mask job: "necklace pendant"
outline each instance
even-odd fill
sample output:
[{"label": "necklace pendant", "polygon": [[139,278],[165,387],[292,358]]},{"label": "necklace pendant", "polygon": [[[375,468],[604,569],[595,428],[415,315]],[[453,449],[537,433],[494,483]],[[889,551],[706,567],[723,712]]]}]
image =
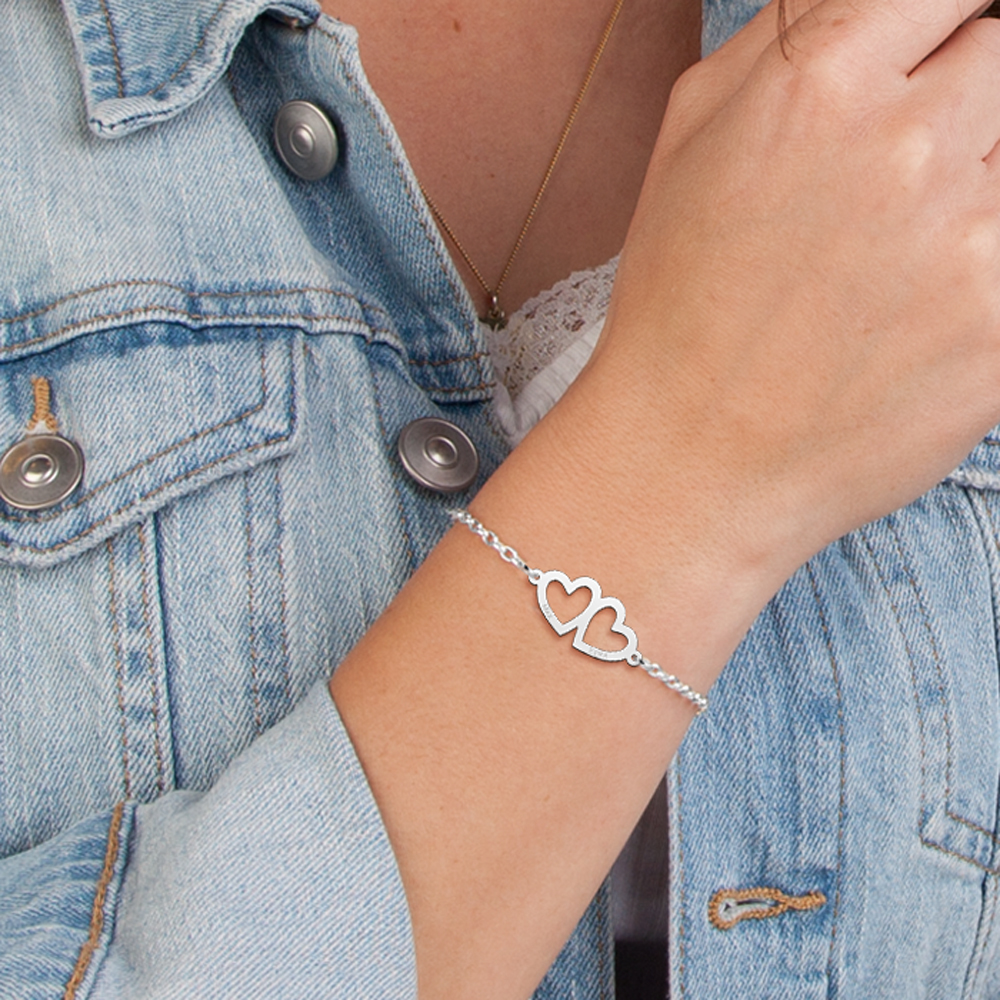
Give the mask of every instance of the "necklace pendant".
[{"label": "necklace pendant", "polygon": [[493,330],[504,329],[507,324],[507,318],[506,314],[499,304],[498,297],[494,292],[490,297],[490,303],[485,316],[480,317],[482,321],[489,325]]}]

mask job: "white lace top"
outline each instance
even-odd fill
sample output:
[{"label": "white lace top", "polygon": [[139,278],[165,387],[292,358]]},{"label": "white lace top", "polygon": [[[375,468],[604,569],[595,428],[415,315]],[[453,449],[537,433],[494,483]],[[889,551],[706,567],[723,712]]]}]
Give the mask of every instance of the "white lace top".
[{"label": "white lace top", "polygon": [[495,413],[501,427],[511,446],[517,445],[558,400],[584,367],[593,350],[604,324],[618,262],[616,257],[597,268],[576,272],[529,300],[511,316],[505,329],[492,330],[486,325],[485,332],[499,381],[494,399]]}]

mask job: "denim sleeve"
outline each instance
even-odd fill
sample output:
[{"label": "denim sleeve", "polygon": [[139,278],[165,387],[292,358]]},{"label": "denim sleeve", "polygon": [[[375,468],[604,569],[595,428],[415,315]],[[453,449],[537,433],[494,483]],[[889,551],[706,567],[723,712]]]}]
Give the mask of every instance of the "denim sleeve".
[{"label": "denim sleeve", "polygon": [[82,822],[43,845],[0,863],[0,997],[21,1000],[249,997],[403,999],[416,996],[414,955],[406,901],[391,847],[365,777],[325,684],[319,683],[296,710],[237,757],[213,788],[205,793],[173,792],[148,805],[125,805],[104,816]]}]

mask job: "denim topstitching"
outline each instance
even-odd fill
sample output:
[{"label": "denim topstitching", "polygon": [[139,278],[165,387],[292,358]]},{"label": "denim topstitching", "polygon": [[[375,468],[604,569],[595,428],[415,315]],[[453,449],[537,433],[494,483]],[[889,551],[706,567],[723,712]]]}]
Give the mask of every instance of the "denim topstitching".
[{"label": "denim topstitching", "polygon": [[130,763],[130,752],[127,727],[127,715],[124,690],[124,651],[122,647],[118,611],[118,604],[116,580],[116,565],[114,549],[114,538],[108,538],[105,545],[108,561],[109,612],[115,661],[115,672],[117,699],[120,718],[120,740],[122,759],[124,799],[132,799],[132,785]]},{"label": "denim topstitching", "polygon": [[[64,514],[81,506],[98,494],[157,460],[208,435],[239,423],[262,411],[268,403],[269,389],[266,366],[266,355],[263,338],[258,330],[258,342],[260,349],[260,398],[257,404],[226,420],[195,432],[161,449],[98,486],[94,487],[71,503],[59,506],[48,512],[29,516],[13,513],[5,514],[4,521],[38,524],[59,518]],[[289,344],[289,355],[294,349]],[[294,374],[294,364],[290,367]]]},{"label": "denim topstitching", "polygon": [[254,561],[254,543],[252,523],[253,514],[250,496],[249,479],[252,471],[246,471],[242,477],[244,508],[245,560],[246,574],[247,608],[249,640],[249,663],[254,711],[254,725],[255,733],[258,737],[264,730],[259,688],[256,609]]},{"label": "denim topstitching", "polygon": [[149,592],[149,579],[147,553],[147,535],[143,522],[139,522],[137,526],[142,595],[143,622],[146,644],[152,715],[157,778],[157,790],[161,794],[166,790],[165,765],[162,743],[160,721],[161,717],[159,684],[156,674],[155,645],[151,620]]},{"label": "denim topstitching", "polygon": [[919,607],[924,627],[928,637],[930,648],[938,679],[938,690],[943,710],[946,745],[946,759],[945,810],[948,817],[963,825],[989,838],[996,846],[1000,841],[995,832],[955,813],[951,808],[952,796],[953,761],[953,730],[948,700],[946,694],[944,672],[939,648],[921,588],[913,571],[911,562],[905,553],[895,518],[889,518],[888,523],[889,529],[893,535],[898,553]]},{"label": "denim topstitching", "polygon": [[[920,800],[921,816],[918,825],[918,836],[921,844],[974,866],[990,874],[1000,874],[1000,868],[984,864],[978,860],[959,853],[930,839],[925,833],[924,818],[927,812],[927,783],[926,739],[923,709],[919,699],[916,669],[916,659],[903,625],[901,612],[891,593],[883,566],[875,552],[866,529],[862,528],[857,532],[864,542],[894,617],[910,666],[911,682],[920,738],[921,788]],[[939,693],[942,698],[942,710],[946,731],[946,781],[944,809],[947,817],[987,837],[995,844],[1000,842],[994,833],[969,820],[954,813],[949,805],[951,768],[950,715],[943,688],[939,687]],[[902,552],[900,552],[905,571],[912,581],[912,574]],[[940,668],[935,644],[931,650],[935,665]],[[914,591],[922,614],[926,614],[918,591]]]},{"label": "denim topstitching", "polygon": [[837,836],[837,855],[827,971],[828,981],[833,981],[834,961],[837,929],[840,910],[845,831],[846,801],[846,740],[841,672],[814,570],[810,560],[805,566],[830,663],[837,701],[837,717],[840,748],[839,761],[839,790]]},{"label": "denim topstitching", "polygon": [[[162,483],[156,488],[93,523],[73,536],[45,548],[32,545],[19,545],[0,539],[0,548],[20,548],[26,551],[40,554],[59,551],[92,533],[119,514],[145,500],[154,497],[176,483],[183,482],[207,470],[231,460],[233,455],[240,452],[233,452],[192,469]],[[292,430],[246,447],[239,451],[248,454],[269,446],[288,440],[293,432],[297,419],[297,412],[295,394],[295,373],[293,365],[290,376],[292,382],[291,405],[291,418]],[[160,455],[154,455],[134,468],[131,472],[151,462]],[[172,450],[188,442],[186,440],[174,445],[168,450]],[[205,431],[194,436],[196,437],[209,432]],[[231,421],[219,426],[227,426]]]},{"label": "denim topstitching", "polygon": [[284,556],[285,527],[283,515],[283,505],[282,486],[279,463],[275,462],[273,467],[277,517],[278,537],[276,548],[277,569],[280,592],[279,600],[283,671],[287,704],[291,707],[294,703],[288,637],[288,610]]},{"label": "denim topstitching", "polygon": [[[394,462],[391,477],[399,520],[404,536],[411,573],[416,571],[419,565],[415,547],[402,497],[400,483],[400,471]],[[369,351],[365,351],[379,431],[387,454],[392,454],[392,446],[389,440],[384,418],[379,381],[374,369],[374,364]]]},{"label": "denim topstitching", "polygon": [[125,94],[123,72],[120,60],[115,30],[111,16],[105,0],[99,0],[100,5],[104,18],[115,68],[116,82],[119,98],[124,98]]},{"label": "denim topstitching", "polygon": [[64,993],[63,1000],[75,1000],[76,993],[86,974],[101,937],[104,923],[104,908],[107,891],[113,877],[120,847],[119,837],[124,811],[124,802],[119,802],[114,807],[109,828],[105,858],[101,874],[97,886],[93,904],[88,937],[81,948],[77,961]]}]

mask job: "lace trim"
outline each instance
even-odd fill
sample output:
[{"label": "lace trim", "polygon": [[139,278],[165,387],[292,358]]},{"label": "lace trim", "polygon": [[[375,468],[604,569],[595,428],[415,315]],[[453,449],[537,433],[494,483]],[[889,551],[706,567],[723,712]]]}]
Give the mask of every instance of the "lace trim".
[{"label": "lace trim", "polygon": [[484,329],[497,374],[508,390],[512,401],[516,401],[528,384],[595,325],[602,325],[607,312],[618,263],[618,256],[595,268],[576,272],[529,300],[511,316],[504,330]]}]

